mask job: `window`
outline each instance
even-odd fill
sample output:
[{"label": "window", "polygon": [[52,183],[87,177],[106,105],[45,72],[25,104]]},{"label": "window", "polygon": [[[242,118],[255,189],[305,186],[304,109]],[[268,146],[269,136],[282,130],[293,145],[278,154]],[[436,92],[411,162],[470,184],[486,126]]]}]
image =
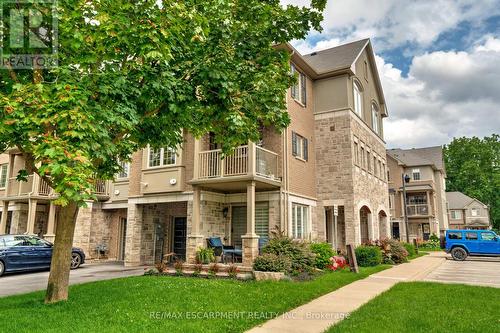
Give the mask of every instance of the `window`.
[{"label": "window", "polygon": [[395,196],[392,192],[389,197],[389,208],[392,209],[394,208],[394,202]]},{"label": "window", "polygon": [[296,204],[292,204],[292,237],[297,239],[301,239],[305,238],[307,234],[308,214],[308,206]]},{"label": "window", "polygon": [[298,101],[305,106],[306,104],[307,97],[306,88],[306,77],[303,73],[299,72],[293,64],[291,66],[291,71],[294,76],[296,72],[298,76],[297,81],[297,82],[291,89],[291,97]]},{"label": "window", "polygon": [[451,210],[451,219],[455,219],[455,220],[463,218],[461,216],[461,211],[457,210]]},{"label": "window", "polygon": [[354,82],[354,90],[353,88],[354,94],[354,109],[355,113],[362,117],[362,112],[363,112],[362,108],[363,108],[362,90],[360,86],[357,82]]},{"label": "window", "polygon": [[[387,170],[387,180],[390,181],[390,172],[391,171]],[[385,165],[383,165],[384,170],[385,169]]]},{"label": "window", "polygon": [[467,232],[466,235],[466,240],[477,240],[478,238],[478,234],[475,232]]},{"label": "window", "polygon": [[412,176],[414,181],[417,181],[421,179],[420,170],[421,169],[413,169],[412,172]]},{"label": "window", "polygon": [[372,172],[371,159],[370,154],[371,156],[370,151],[367,151],[366,153],[367,169],[368,172]]},{"label": "window", "polygon": [[157,149],[149,148],[149,161],[148,163],[149,167],[156,167],[174,165],[176,164],[176,158],[177,154],[175,148],[161,148]]},{"label": "window", "polygon": [[308,140],[294,132],[292,132],[292,155],[306,161],[308,160]]},{"label": "window", "polygon": [[121,161],[120,164],[120,165],[122,169],[118,174],[118,178],[128,178],[129,176],[130,168],[130,164],[129,162],[125,162]]},{"label": "window", "polygon": [[357,142],[354,142],[354,161],[355,165],[359,165],[359,146]]},{"label": "window", "polygon": [[425,194],[416,194],[412,195],[408,195],[408,204],[416,205],[421,204],[427,204],[427,198]]},{"label": "window", "polygon": [[3,164],[1,165],[0,166],[0,188],[5,188],[7,183],[7,178],[8,164]]},{"label": "window", "polygon": [[373,172],[374,176],[379,176],[379,169],[377,164],[377,160],[376,156],[373,156]]},{"label": "window", "polygon": [[372,128],[377,134],[381,134],[379,132],[379,114],[378,107],[374,104],[372,104]]},{"label": "window", "polygon": [[481,232],[481,239],[487,241],[493,241],[495,238],[495,234],[494,234],[491,232]]},{"label": "window", "polygon": [[448,239],[462,239],[462,233],[460,232],[449,232],[448,235]]},{"label": "window", "polygon": [[366,60],[364,62],[364,77],[368,82],[368,64]]},{"label": "window", "polygon": [[478,216],[479,216],[479,209],[477,208],[472,208],[471,211],[471,216],[475,217]]}]

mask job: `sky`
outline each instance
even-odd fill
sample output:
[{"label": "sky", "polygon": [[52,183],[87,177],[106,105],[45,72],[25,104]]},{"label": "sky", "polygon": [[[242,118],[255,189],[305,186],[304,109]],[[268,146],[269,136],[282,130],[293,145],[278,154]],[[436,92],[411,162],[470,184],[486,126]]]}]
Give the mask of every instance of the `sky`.
[{"label": "sky", "polygon": [[[371,38],[376,55],[377,65],[386,99],[389,116],[384,122],[384,133],[388,148],[413,148],[448,144],[454,137],[471,136],[485,137],[500,132],[500,0],[328,0],[321,33],[311,31],[306,40],[292,41],[293,45],[303,54],[332,47],[364,38]],[[308,5],[310,0],[282,0],[282,4]]]}]

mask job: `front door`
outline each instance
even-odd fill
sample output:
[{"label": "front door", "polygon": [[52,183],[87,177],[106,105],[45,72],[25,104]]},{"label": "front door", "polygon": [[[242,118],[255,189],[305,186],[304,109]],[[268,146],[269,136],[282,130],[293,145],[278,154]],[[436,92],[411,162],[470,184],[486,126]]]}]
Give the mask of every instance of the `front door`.
[{"label": "front door", "polygon": [[395,222],[393,223],[392,224],[392,237],[395,239],[400,239],[400,231],[399,222]]},{"label": "front door", "polygon": [[127,218],[120,218],[119,229],[119,240],[118,245],[119,243],[118,254],[118,260],[122,261],[125,260],[125,250],[126,242],[127,222]]},{"label": "front door", "polygon": [[428,241],[430,236],[430,224],[428,223],[423,223],[422,226],[423,239],[424,241]]},{"label": "front door", "polygon": [[186,249],[187,227],[187,217],[174,217],[174,228],[173,247],[173,251],[180,259],[185,260],[186,256]]},{"label": "front door", "polygon": [[159,222],[159,218],[154,224],[155,228],[154,241],[154,262],[157,263],[162,262],[163,260],[164,237],[164,230],[163,225]]}]

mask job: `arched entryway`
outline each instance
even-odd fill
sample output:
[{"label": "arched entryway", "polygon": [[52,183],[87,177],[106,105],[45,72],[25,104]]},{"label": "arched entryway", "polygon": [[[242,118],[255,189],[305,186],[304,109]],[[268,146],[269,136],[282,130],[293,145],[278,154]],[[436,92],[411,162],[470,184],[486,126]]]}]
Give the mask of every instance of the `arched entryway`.
[{"label": "arched entryway", "polygon": [[359,213],[360,223],[360,229],[361,243],[365,243],[369,242],[370,239],[369,226],[371,222],[371,210],[366,206],[362,206],[360,209]]},{"label": "arched entryway", "polygon": [[388,217],[385,211],[384,210],[380,210],[378,214],[379,228],[379,239],[383,239],[388,238],[389,233],[388,232]]}]

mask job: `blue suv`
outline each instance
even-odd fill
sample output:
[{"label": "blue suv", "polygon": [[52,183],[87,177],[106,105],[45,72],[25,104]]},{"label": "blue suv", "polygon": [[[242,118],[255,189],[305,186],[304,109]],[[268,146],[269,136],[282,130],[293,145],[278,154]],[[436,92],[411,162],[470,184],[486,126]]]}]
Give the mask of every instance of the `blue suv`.
[{"label": "blue suv", "polygon": [[469,256],[500,256],[500,237],[490,230],[447,230],[445,238],[445,248],[447,253],[451,253],[452,258],[455,260],[463,261]]}]

